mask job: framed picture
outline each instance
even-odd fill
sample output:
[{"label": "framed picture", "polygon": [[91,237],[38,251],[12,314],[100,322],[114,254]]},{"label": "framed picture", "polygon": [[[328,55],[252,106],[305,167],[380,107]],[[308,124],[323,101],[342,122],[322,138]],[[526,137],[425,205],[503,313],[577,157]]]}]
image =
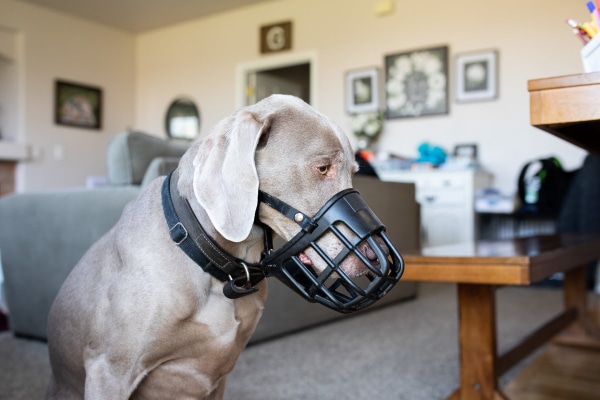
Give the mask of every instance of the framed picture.
[{"label": "framed picture", "polygon": [[416,50],[385,56],[385,66],[386,78],[385,82],[386,104],[386,115],[387,119],[396,118],[406,118],[449,113],[448,102],[448,46],[442,46]]},{"label": "framed picture", "polygon": [[55,80],[55,124],[91,129],[101,129],[102,105],[102,90],[96,87],[70,82],[60,80]]},{"label": "framed picture", "polygon": [[454,147],[453,156],[461,158],[468,158],[474,160],[478,158],[477,144],[472,144],[459,144]]},{"label": "framed picture", "polygon": [[380,86],[379,69],[375,67],[362,69],[353,70],[346,73],[346,110],[349,114],[366,113],[379,111],[381,107],[380,102]]},{"label": "framed picture", "polygon": [[458,102],[463,102],[493,100],[498,97],[498,52],[494,50],[475,52],[456,55],[456,98]]},{"label": "framed picture", "polygon": [[292,47],[292,22],[289,21],[279,23],[261,26],[260,31],[260,54],[277,52],[285,50],[290,50]]}]

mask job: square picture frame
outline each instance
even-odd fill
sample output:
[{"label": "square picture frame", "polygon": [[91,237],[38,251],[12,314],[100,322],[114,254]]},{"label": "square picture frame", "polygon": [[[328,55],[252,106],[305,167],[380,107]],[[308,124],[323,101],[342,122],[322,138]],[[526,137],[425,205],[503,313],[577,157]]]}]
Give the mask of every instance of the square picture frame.
[{"label": "square picture frame", "polygon": [[459,144],[455,145],[453,152],[453,157],[469,158],[475,160],[478,158],[478,145],[474,143],[468,143],[464,144]]},{"label": "square picture frame", "polygon": [[55,80],[55,110],[54,115],[56,124],[74,127],[96,130],[101,129],[102,123],[102,89],[98,87],[62,80]]},{"label": "square picture frame", "polygon": [[345,76],[346,110],[347,114],[352,114],[376,112],[381,109],[380,76],[380,70],[376,67],[365,68],[348,71]]},{"label": "square picture frame", "polygon": [[456,57],[456,98],[457,102],[491,101],[498,98],[498,50],[488,50],[458,54]]},{"label": "square picture frame", "polygon": [[418,49],[384,56],[386,78],[385,82],[386,104],[386,118],[390,119],[397,118],[409,118],[445,114],[449,114],[448,87],[448,55],[449,50],[448,45]]}]

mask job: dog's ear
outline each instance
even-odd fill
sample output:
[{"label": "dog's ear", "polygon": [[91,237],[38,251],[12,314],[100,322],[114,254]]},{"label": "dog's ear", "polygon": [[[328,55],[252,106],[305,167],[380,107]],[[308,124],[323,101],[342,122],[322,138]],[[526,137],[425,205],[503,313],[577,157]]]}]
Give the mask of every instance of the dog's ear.
[{"label": "dog's ear", "polygon": [[259,122],[253,114],[247,111],[241,111],[231,120],[216,125],[214,134],[207,138],[203,147],[195,160],[193,186],[195,196],[200,205],[204,208],[217,231],[226,239],[235,242],[240,242],[247,238],[254,222],[258,199],[259,180],[255,164],[255,152],[259,144],[263,145],[270,126],[269,119]]}]

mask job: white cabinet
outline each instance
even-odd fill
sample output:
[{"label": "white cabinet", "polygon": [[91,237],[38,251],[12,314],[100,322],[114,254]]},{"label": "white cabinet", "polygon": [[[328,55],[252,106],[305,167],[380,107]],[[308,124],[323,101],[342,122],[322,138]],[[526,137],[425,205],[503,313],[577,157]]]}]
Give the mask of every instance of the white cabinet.
[{"label": "white cabinet", "polygon": [[491,174],[478,170],[442,170],[408,171],[399,170],[397,171],[378,171],[380,179],[385,181],[414,182],[416,187],[416,200],[421,204],[421,243],[423,247],[427,247],[476,240],[476,233],[475,194],[477,190],[491,186],[492,180]]}]

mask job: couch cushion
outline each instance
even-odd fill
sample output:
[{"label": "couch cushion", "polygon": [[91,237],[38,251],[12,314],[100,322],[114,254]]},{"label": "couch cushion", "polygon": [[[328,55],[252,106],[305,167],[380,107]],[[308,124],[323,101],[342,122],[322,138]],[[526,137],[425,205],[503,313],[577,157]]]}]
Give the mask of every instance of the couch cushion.
[{"label": "couch cushion", "polygon": [[108,182],[112,185],[140,185],[143,179],[147,169],[154,158],[159,157],[181,157],[189,147],[189,143],[185,143],[171,141],[141,132],[135,131],[130,131],[119,134],[112,138],[109,143],[107,149],[107,172]]},{"label": "couch cushion", "polygon": [[139,194],[140,187],[123,187],[92,189],[69,189],[45,192],[12,194],[0,198],[0,241],[1,259],[0,266],[3,270],[5,280],[6,300],[10,314],[10,327],[16,334],[45,339],[47,316],[51,305],[62,284],[71,270],[89,247],[95,242],[117,222],[125,205]]},{"label": "couch cushion", "polygon": [[180,157],[158,157],[153,159],[146,171],[141,185],[142,188],[146,187],[148,184],[158,177],[167,175],[177,167],[179,163]]}]

